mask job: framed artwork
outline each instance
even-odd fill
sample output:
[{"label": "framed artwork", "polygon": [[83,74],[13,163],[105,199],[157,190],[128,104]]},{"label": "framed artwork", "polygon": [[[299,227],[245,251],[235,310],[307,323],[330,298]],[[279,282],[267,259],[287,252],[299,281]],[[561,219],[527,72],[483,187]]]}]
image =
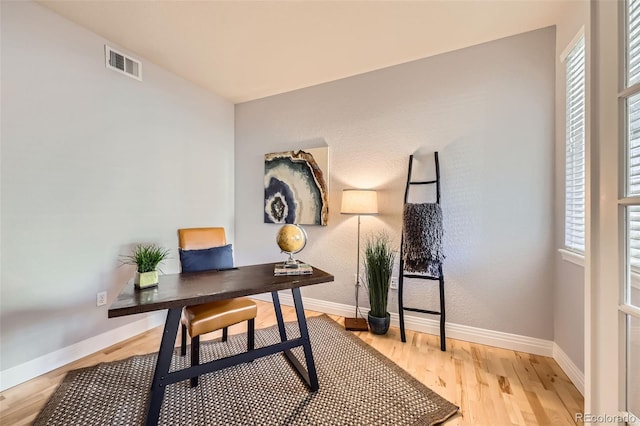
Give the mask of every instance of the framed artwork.
[{"label": "framed artwork", "polygon": [[264,193],[264,223],[292,223],[304,225],[327,225],[328,211],[327,188],[328,176],[328,147],[265,154]]}]

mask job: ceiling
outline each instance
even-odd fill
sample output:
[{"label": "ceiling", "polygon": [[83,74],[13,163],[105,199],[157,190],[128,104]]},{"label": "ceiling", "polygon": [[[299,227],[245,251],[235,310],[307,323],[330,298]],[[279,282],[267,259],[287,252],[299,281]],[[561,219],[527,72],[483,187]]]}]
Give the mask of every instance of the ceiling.
[{"label": "ceiling", "polygon": [[247,101],[310,86],[552,25],[563,13],[568,2],[559,0],[525,0],[321,1],[302,0],[294,1],[182,1],[118,1],[83,0],[79,1],[38,1],[43,5],[126,49],[143,60],[150,61],[188,80],[236,103]]}]

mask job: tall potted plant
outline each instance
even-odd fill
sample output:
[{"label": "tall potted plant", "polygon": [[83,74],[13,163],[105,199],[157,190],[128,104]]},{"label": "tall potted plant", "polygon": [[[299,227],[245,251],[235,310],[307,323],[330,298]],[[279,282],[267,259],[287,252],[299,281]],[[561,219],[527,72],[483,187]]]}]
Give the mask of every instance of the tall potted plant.
[{"label": "tall potted plant", "polygon": [[152,287],[158,285],[158,273],[157,268],[159,264],[168,258],[170,250],[151,244],[153,245],[138,245],[133,251],[131,255],[125,256],[124,263],[129,264],[136,265],[136,271],[134,280],[134,284],[137,289]]},{"label": "tall potted plant", "polygon": [[384,231],[374,236],[370,236],[367,241],[365,247],[365,269],[370,305],[370,310],[368,314],[368,321],[371,332],[375,334],[385,334],[388,330],[390,322],[390,315],[387,311],[387,306],[390,283],[395,259],[395,253],[391,246],[390,238]]}]

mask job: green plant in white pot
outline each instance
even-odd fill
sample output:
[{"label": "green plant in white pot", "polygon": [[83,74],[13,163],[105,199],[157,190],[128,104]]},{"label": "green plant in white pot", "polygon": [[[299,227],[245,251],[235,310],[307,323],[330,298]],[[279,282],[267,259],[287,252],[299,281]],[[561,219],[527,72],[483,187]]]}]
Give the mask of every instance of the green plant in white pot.
[{"label": "green plant in white pot", "polygon": [[372,333],[377,334],[385,334],[388,330],[390,322],[390,315],[387,311],[388,296],[395,257],[395,252],[391,246],[390,237],[384,232],[380,232],[378,235],[368,237],[365,247],[365,269],[370,305],[370,310],[368,316],[369,327]]},{"label": "green plant in white pot", "polygon": [[152,244],[150,245],[139,245],[133,250],[132,254],[125,257],[125,263],[128,264],[136,265],[136,272],[134,280],[135,287],[139,289],[153,287],[158,284],[158,265],[168,258],[170,250]]}]

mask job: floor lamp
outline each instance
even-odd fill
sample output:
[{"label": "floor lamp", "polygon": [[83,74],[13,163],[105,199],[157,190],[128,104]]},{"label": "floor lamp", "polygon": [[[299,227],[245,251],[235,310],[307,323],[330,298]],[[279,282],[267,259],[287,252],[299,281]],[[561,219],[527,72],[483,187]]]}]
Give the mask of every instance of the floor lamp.
[{"label": "floor lamp", "polygon": [[360,283],[360,225],[361,215],[378,214],[377,194],[375,190],[343,189],[341,212],[343,214],[353,214],[358,215],[357,265],[356,284],[356,305],[355,318],[345,318],[345,329],[357,331],[368,331],[366,319],[358,317],[358,302]]}]

